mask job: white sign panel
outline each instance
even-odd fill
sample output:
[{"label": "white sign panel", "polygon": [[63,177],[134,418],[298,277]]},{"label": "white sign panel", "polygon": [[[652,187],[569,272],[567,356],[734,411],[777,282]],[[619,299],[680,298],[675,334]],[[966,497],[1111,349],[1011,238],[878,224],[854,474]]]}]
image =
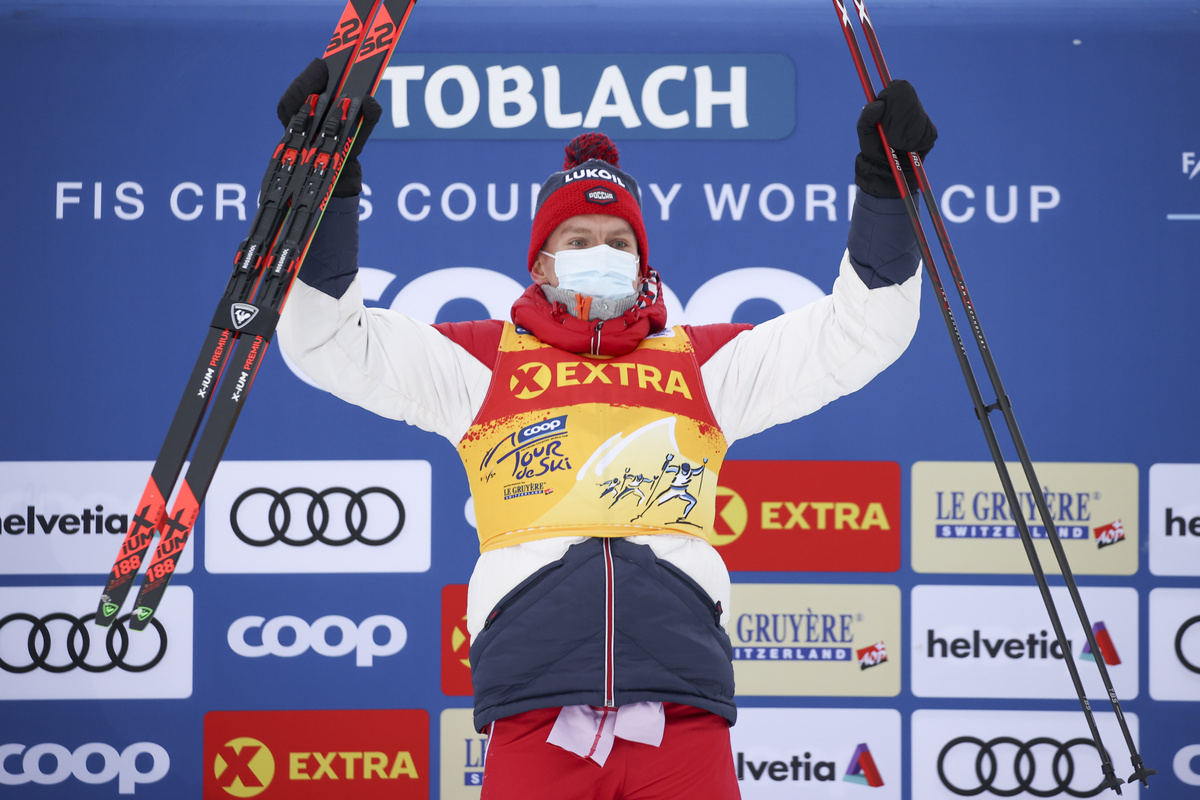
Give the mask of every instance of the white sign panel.
[{"label": "white sign panel", "polygon": [[428,571],[431,560],[431,465],[426,461],[379,461],[328,461],[224,462],[217,472],[205,504],[205,567],[213,573],[375,573]]},{"label": "white sign panel", "polygon": [[1088,698],[1108,700],[1096,661],[1102,659],[1119,698],[1128,700],[1137,696],[1139,667],[1138,634],[1138,593],[1132,588],[1087,587],[1079,589],[1100,653],[1093,652],[1066,588],[1051,587],[1051,594],[1068,641],[1068,653],[1058,644],[1046,607],[1036,586],[943,586],[921,585],[912,590],[911,662],[913,694],[920,697],[959,697],[1069,699],[1077,696],[1065,658],[1073,658]]}]

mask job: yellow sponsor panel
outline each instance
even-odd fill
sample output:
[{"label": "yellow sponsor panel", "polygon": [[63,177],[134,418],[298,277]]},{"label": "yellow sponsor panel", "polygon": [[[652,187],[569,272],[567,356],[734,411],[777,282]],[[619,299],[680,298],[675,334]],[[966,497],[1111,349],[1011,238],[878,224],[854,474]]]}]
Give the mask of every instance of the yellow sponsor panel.
[{"label": "yellow sponsor panel", "polygon": [[896,696],[900,693],[903,649],[900,642],[901,593],[896,585],[798,584],[736,584],[732,588],[732,612],[727,629],[733,646],[736,687],[738,696]]},{"label": "yellow sponsor panel", "polygon": [[[915,462],[912,471],[912,567],[917,572],[946,573],[1023,574],[1031,570],[1013,512],[1004,493],[994,464],[990,462]],[[1033,465],[1053,523],[1073,574],[1090,575],[1131,575],[1137,572],[1139,543],[1138,467],[1130,463],[1038,463]],[[1035,498],[1018,462],[1007,464],[1019,500],[1018,516],[1026,521],[1044,570],[1051,574],[1061,573]]]},{"label": "yellow sponsor panel", "polygon": [[443,710],[440,717],[440,795],[441,800],[480,800],[487,736],[474,731],[472,709],[452,708]]}]

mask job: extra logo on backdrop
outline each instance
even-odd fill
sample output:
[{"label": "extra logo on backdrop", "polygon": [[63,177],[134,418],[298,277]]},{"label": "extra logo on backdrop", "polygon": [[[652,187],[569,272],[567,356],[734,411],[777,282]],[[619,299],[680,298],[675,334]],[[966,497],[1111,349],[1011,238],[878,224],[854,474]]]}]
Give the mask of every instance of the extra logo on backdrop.
[{"label": "extra logo on backdrop", "polygon": [[[0,462],[0,574],[16,575],[75,574],[104,575],[112,568],[132,516],[140,511],[136,506],[149,477],[153,462],[96,461],[90,462]],[[194,560],[191,549],[185,551],[175,572],[190,573]]]},{"label": "extra logo on backdrop", "polygon": [[444,585],[441,597],[441,687],[444,694],[451,696],[471,696],[473,692],[469,659],[470,639],[467,627],[467,584]]},{"label": "extra logo on backdrop", "polygon": [[734,611],[727,626],[733,649],[737,695],[791,696],[822,695],[891,697],[899,694],[903,650],[900,645],[900,589],[891,585],[747,584],[737,583],[732,585],[731,607]]},{"label": "extra logo on backdrop", "polygon": [[902,797],[901,736],[901,715],[895,709],[804,709],[744,708],[739,710],[737,723],[730,731],[736,772],[742,796],[748,800],[756,798],[848,798],[863,792],[873,800]]},{"label": "extra logo on backdrop", "polygon": [[173,584],[145,632],[132,633],[128,627],[130,614],[121,615],[111,627],[103,628],[94,625],[101,586],[57,587],[0,587],[0,700],[157,699],[182,699],[192,695],[193,645],[193,596],[191,587]]},{"label": "extra logo on backdrop", "polygon": [[1155,588],[1149,592],[1149,690],[1151,697],[1157,700],[1178,701],[1200,701],[1200,588]]},{"label": "extra logo on backdrop", "polygon": [[439,797],[443,800],[476,800],[480,799],[488,738],[485,734],[476,732],[473,725],[473,710],[464,708],[443,709],[440,718],[441,787]]},{"label": "extra logo on backdrop", "polygon": [[329,461],[223,462],[214,479],[205,504],[205,567],[214,573],[352,573],[421,572],[429,570],[431,555],[431,465],[425,461]]},{"label": "extra logo on backdrop", "polygon": [[1087,587],[1079,589],[1099,652],[1091,647],[1065,587],[1054,586],[1050,590],[1067,638],[1067,648],[1062,647],[1055,636],[1039,590],[1033,586],[920,585],[911,591],[911,689],[917,697],[955,697],[1069,699],[1077,697],[1064,659],[1074,659],[1088,697],[1108,700],[1095,661],[1102,658],[1118,697],[1131,700],[1139,693],[1138,590],[1120,587]]},{"label": "extra logo on backdrop", "polygon": [[772,571],[781,570],[877,572],[897,571],[900,564],[900,465],[890,462],[746,461],[725,461],[721,473],[713,541],[731,571]]},{"label": "extra logo on backdrop", "polygon": [[263,800],[306,800],[310,798],[351,797],[360,800],[430,797],[429,716],[425,709],[407,710],[213,711],[204,715],[203,748],[203,795],[206,799],[259,797]]},{"label": "extra logo on backdrop", "polygon": [[[912,797],[922,800],[952,800],[966,796],[997,797],[1090,797],[1110,794],[1101,784],[1104,778],[1099,753],[1089,734],[1080,709],[1069,711],[916,710],[912,716]],[[1094,713],[1102,743],[1119,770],[1129,762],[1116,757],[1126,749],[1123,735],[1114,713]],[[1136,746],[1139,728],[1136,714],[1122,712]],[[1141,783],[1131,782],[1121,786],[1125,798],[1139,798]]]},{"label": "extra logo on backdrop", "polygon": [[[995,465],[989,462],[915,462],[912,471],[912,562],[915,571],[935,573],[1029,574],[1030,566],[1013,513],[1001,486]],[[1034,465],[1053,525],[1074,574],[1131,575],[1137,572],[1139,543],[1137,465],[1116,463],[1040,463]],[[1026,521],[1045,572],[1053,574],[1059,571],[1041,514],[1019,464],[1007,464],[1018,495],[1018,516]]]},{"label": "extra logo on backdrop", "polygon": [[792,133],[796,120],[795,66],[786,55],[765,53],[739,54],[587,54],[581,53],[431,54],[398,55],[384,73],[377,95],[384,112],[374,136],[397,139],[566,139],[585,130],[602,130],[627,139],[779,140]]},{"label": "extra logo on backdrop", "polygon": [[1149,471],[1149,501],[1148,506],[1149,564],[1152,574],[1170,576],[1200,576],[1200,464],[1153,464]]}]

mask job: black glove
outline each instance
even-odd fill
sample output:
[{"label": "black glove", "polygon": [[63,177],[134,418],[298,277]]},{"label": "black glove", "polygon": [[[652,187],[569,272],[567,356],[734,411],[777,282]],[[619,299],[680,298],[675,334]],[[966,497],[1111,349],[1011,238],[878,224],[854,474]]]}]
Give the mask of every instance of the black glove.
[{"label": "black glove", "polygon": [[895,80],[877,96],[877,100],[864,106],[857,124],[860,152],[855,161],[855,183],[862,191],[877,197],[899,198],[900,194],[891,170],[891,158],[882,145],[876,126],[880,122],[889,143],[897,153],[910,190],[914,192],[919,189],[907,152],[917,152],[923,161],[937,139],[937,129],[924,110],[914,88],[907,81]]},{"label": "black glove", "polygon": [[[371,95],[363,99],[361,110],[361,125],[332,193],[336,197],[348,197],[360,194],[362,185],[362,170],[358,158],[371,132],[381,117],[382,107]],[[287,126],[309,96],[325,91],[329,78],[327,64],[318,58],[313,60],[283,93],[277,106],[277,115],[283,125]]]}]

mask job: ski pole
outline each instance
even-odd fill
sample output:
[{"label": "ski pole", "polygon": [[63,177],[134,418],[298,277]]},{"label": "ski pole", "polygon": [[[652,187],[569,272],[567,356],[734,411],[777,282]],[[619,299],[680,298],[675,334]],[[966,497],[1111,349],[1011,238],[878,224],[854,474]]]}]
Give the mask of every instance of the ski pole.
[{"label": "ski pole", "polygon": [[[1006,400],[1000,408],[1044,525],[1057,562],[1093,653],[1100,652],[1073,575],[1055,528],[1050,511],[1018,427],[1012,408],[1003,389],[991,351],[987,346],[939,208],[925,170],[918,154],[908,153],[925,200],[925,204],[939,240],[961,301],[977,340],[982,359],[997,396]],[[1139,780],[1148,787],[1148,775],[1156,774],[1156,770],[1146,768],[1136,748],[1103,659],[1096,658],[1096,665],[1113,707],[1130,754],[1134,772],[1127,780],[1131,783]],[[882,83],[886,88],[892,80],[880,47],[876,32],[865,7],[865,0],[853,0],[859,20]]]},{"label": "ski pole", "polygon": [[[909,154],[953,275],[979,349],[997,395],[997,402],[989,406],[984,405],[943,287],[934,265],[919,219],[919,213],[902,173],[897,155],[889,146],[879,125],[879,133],[892,158],[891,167],[916,235],[928,273],[934,286],[980,421],[1028,557],[1060,645],[1065,648],[1065,636],[1024,517],[1015,512],[1019,507],[1012,484],[988,415],[995,410],[1002,410],[1032,491],[1089,642],[1095,653],[1099,650],[1089,623],[1030,460],[1016,425],[1009,400],[1003,388],[955,257],[918,155]],[[1067,658],[1067,666],[1101,757],[1105,780],[1102,785],[1121,793],[1119,780],[1114,774],[1073,661]],[[843,0],[834,0],[848,45],[869,102],[876,98]],[[1129,780],[1141,779],[1144,783],[1149,773],[1142,766],[1103,664],[1099,664],[1100,672],[1133,758],[1135,773]],[[885,86],[891,82],[862,0],[854,0],[862,24],[869,40]]]}]

